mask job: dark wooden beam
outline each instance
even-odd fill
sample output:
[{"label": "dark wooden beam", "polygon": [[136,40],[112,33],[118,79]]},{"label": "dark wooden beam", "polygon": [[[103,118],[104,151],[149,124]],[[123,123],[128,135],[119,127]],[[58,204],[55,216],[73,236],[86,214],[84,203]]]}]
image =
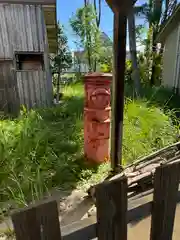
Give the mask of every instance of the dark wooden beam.
[{"label": "dark wooden beam", "polygon": [[123,124],[124,102],[124,86],[125,70],[126,48],[126,37],[127,19],[127,15],[124,11],[124,14],[123,14],[119,12],[115,12],[114,15],[114,61],[113,80],[113,84],[112,97],[113,101],[112,108],[112,117],[111,140],[111,165],[114,172],[118,171],[118,169],[122,164],[122,148],[123,128]]},{"label": "dark wooden beam", "polygon": [[103,183],[98,185],[96,189],[96,196],[97,218],[98,230],[97,232],[98,240],[111,240],[109,239],[117,240],[121,239],[122,240],[127,240],[127,191],[128,189],[127,180],[126,176],[121,178],[117,179],[110,184],[105,182]]},{"label": "dark wooden beam", "polygon": [[122,170],[122,149],[123,129],[123,125],[124,103],[124,89],[125,71],[126,49],[126,37],[127,21],[127,17],[129,12],[132,7],[132,5],[136,3],[136,0],[105,0],[114,13],[114,63],[113,76],[114,74],[113,82],[113,86],[112,97],[113,101],[112,108],[112,117],[111,140],[111,166],[114,173],[118,172]]},{"label": "dark wooden beam", "polygon": [[123,12],[128,8],[130,8],[130,6],[135,4],[137,1],[138,0],[123,1],[125,0],[119,1],[121,0],[106,0],[107,3],[112,10],[114,12],[118,12],[116,11]]},{"label": "dark wooden beam", "polygon": [[54,4],[54,5],[56,4],[56,0],[0,0],[0,3],[5,3],[9,4],[7,3],[16,4],[29,4],[44,5],[50,5]]},{"label": "dark wooden beam", "polygon": [[151,234],[150,239],[153,240],[171,240],[172,238],[174,226],[174,222],[176,209],[177,197],[177,193],[179,184],[180,176],[180,163],[176,163],[178,164],[172,164],[161,166],[160,167],[156,169],[154,180],[154,193],[153,202],[152,215],[151,230]]}]

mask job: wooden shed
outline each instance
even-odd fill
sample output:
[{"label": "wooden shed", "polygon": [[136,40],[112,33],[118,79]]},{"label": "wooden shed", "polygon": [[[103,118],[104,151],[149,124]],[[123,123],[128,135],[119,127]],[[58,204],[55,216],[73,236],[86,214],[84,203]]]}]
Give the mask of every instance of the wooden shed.
[{"label": "wooden shed", "polygon": [[22,104],[28,109],[35,107],[44,107],[52,105],[52,79],[50,70],[49,53],[56,53],[57,49],[56,18],[56,0],[1,0],[0,3],[0,111],[11,113],[18,112]]}]

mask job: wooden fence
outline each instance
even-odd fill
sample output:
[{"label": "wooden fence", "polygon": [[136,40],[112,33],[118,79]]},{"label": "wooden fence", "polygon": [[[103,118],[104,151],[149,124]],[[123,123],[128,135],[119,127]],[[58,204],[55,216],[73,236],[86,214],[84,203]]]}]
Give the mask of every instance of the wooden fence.
[{"label": "wooden fence", "polygon": [[50,104],[51,99],[49,99],[48,89],[46,77],[45,72],[41,71],[16,71],[17,83],[19,95],[20,105],[23,105],[28,109],[35,107],[45,107],[50,105]]},{"label": "wooden fence", "polygon": [[[154,177],[154,186],[153,201],[151,201],[136,207],[128,210],[128,191],[127,178],[125,177],[111,181],[102,183],[96,187],[97,222],[92,222],[88,219],[83,220],[68,226],[60,228],[59,219],[56,201],[48,202],[38,205],[29,207],[13,214],[12,219],[17,240],[37,240],[41,239],[52,240],[88,240],[92,239],[107,240],[127,240],[127,224],[152,213],[151,224],[151,229],[149,239],[154,240],[171,240],[172,238],[175,214],[176,206],[179,197],[178,193],[178,189],[180,177],[180,163],[167,164],[157,168]],[[133,239],[137,239],[136,235]]]}]

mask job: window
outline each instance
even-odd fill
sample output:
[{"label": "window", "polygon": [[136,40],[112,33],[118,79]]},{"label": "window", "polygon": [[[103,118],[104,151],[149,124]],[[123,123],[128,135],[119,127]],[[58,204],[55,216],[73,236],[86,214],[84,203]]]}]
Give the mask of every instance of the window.
[{"label": "window", "polygon": [[44,65],[43,54],[41,53],[31,53],[26,52],[22,53],[17,53],[15,54],[16,64],[16,69],[19,70],[42,70],[44,69]]}]

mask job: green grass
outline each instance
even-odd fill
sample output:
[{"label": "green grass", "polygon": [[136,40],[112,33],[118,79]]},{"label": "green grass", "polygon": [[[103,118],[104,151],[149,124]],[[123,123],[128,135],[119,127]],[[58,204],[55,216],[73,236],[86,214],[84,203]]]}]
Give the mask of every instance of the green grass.
[{"label": "green grass", "polygon": [[171,143],[175,141],[177,134],[178,127],[172,124],[171,113],[165,115],[162,110],[156,107],[152,106],[148,106],[147,101],[143,100],[138,100],[134,101],[130,100],[127,100],[125,105],[124,126],[123,151],[123,158],[125,163],[129,163],[138,158],[146,155]]},{"label": "green grass", "polygon": [[[84,96],[82,84],[74,84],[63,88],[64,96],[63,103],[59,106],[48,109],[34,110],[28,113],[24,110],[19,118],[15,120],[0,120],[0,201],[3,203],[11,199],[15,205],[14,207],[19,207],[27,205],[31,202],[41,198],[45,194],[47,195],[54,187],[63,190],[77,188],[87,189],[90,185],[101,181],[107,174],[110,169],[109,164],[104,164],[100,166],[88,167],[83,158],[83,112]],[[130,163],[140,157],[171,143],[175,141],[178,128],[178,126],[173,125],[171,119],[172,115],[170,111],[165,115],[161,109],[145,99],[141,100],[132,100],[128,98],[125,105],[123,155],[124,164]]]}]

